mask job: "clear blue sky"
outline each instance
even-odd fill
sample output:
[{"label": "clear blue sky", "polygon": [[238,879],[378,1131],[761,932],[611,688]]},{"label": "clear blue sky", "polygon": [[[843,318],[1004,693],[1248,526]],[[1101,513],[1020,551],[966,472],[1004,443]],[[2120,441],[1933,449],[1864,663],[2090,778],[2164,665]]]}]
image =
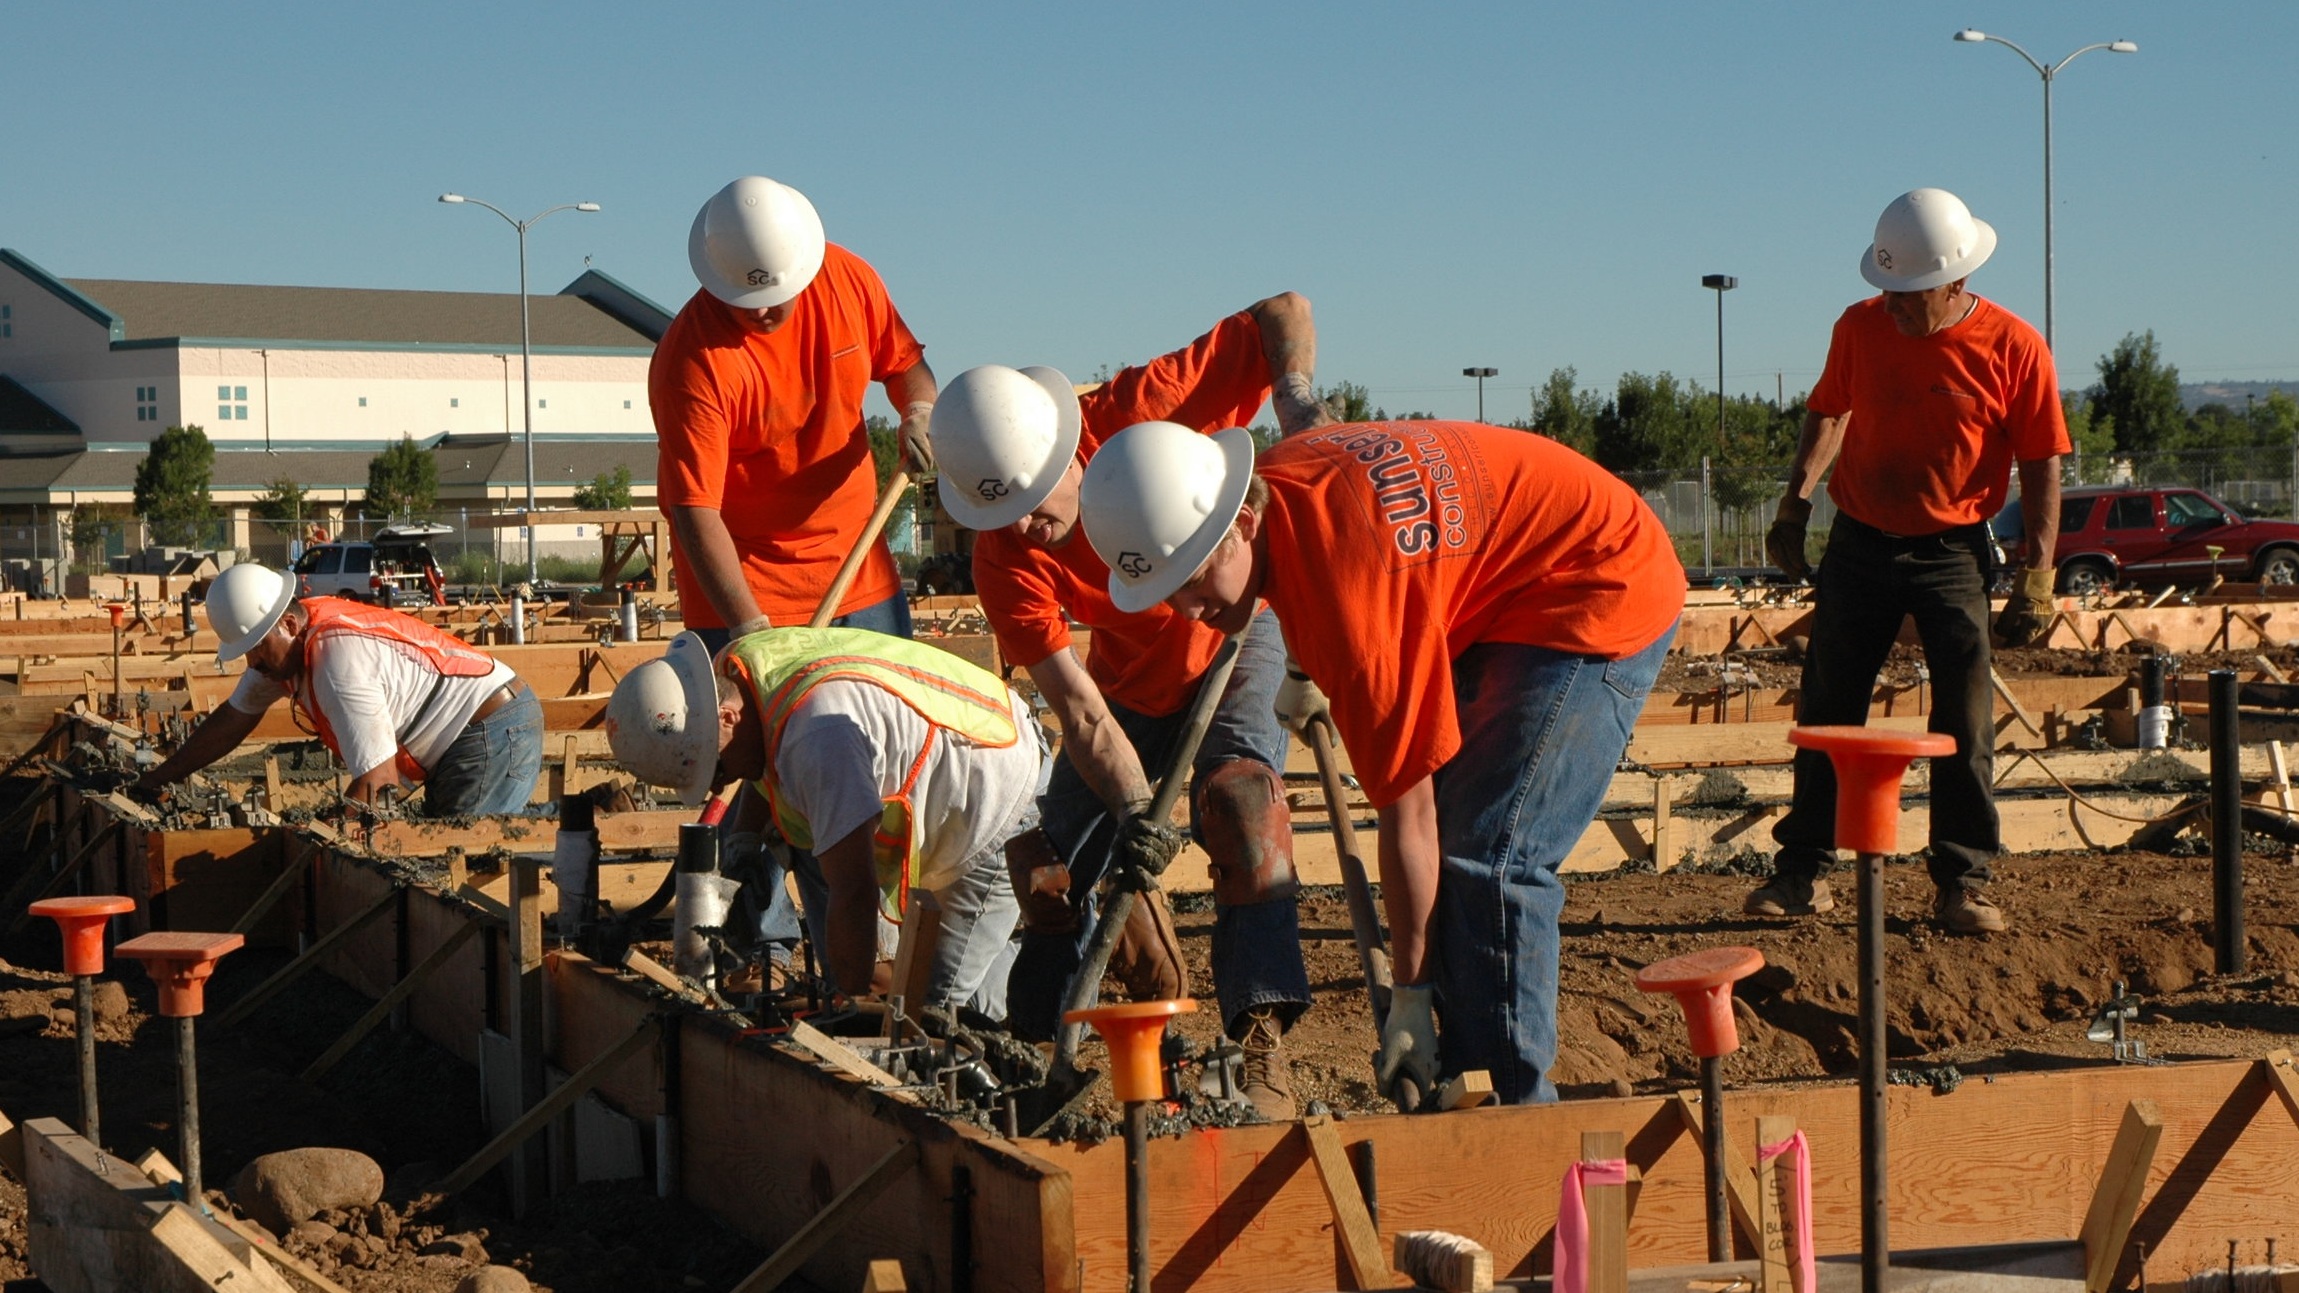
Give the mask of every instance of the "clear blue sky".
[{"label": "clear blue sky", "polygon": [[2140,54],[2089,53],[2056,86],[2059,299],[2063,386],[2088,384],[2096,358],[2126,333],[2152,327],[2187,380],[2298,377],[2299,4],[2085,3],[1203,4],[1151,4],[30,4],[9,6],[0,54],[0,241],[63,276],[503,291],[516,289],[513,234],[484,210],[435,204],[451,188],[526,215],[561,201],[597,200],[602,214],[557,214],[529,235],[535,286],[552,291],[594,263],[673,309],[694,290],[683,249],[693,211],[729,178],[763,172],[807,191],[836,239],[876,264],[944,377],[979,362],[1052,363],[1077,377],[1182,344],[1228,310],[1287,287],[1312,297],[1321,329],[1321,381],[1355,380],[1389,409],[1474,414],[1466,365],[1493,365],[1488,416],[1521,415],[1529,386],[1565,364],[1601,387],[1629,368],[1715,381],[1714,296],[1697,285],[1707,271],[1741,278],[1726,301],[1727,387],[1759,394],[1811,385],[1835,313],[1867,290],[1855,270],[1879,209],[1907,187],[1951,187],[2000,230],[2001,248],[1973,285],[2042,326],[2041,81],[2011,50],[1950,41],[1967,24],[2008,36],[2049,62],[2090,41],[2132,38]]}]

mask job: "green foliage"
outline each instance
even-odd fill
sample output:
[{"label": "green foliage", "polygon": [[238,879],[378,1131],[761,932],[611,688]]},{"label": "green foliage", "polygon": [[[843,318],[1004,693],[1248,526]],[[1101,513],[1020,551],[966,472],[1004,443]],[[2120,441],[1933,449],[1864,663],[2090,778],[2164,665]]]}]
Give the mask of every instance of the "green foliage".
[{"label": "green foliage", "polygon": [[145,519],[156,544],[179,546],[193,544],[215,514],[210,489],[215,450],[200,426],[168,427],[154,441],[135,473],[133,498],[136,512]]},{"label": "green foliage", "polygon": [[1595,424],[1601,403],[1596,391],[1578,389],[1578,371],[1570,366],[1552,370],[1546,383],[1533,394],[1532,421],[1535,430],[1586,455],[1592,453],[1596,441]]},{"label": "green foliage", "polygon": [[632,479],[628,465],[618,465],[612,473],[601,472],[588,483],[578,487],[572,497],[577,509],[618,511],[631,509],[633,502]]},{"label": "green foliage", "polygon": [[1613,398],[1600,407],[1593,421],[1595,459],[1614,473],[1697,466],[1703,451],[1716,448],[1712,406],[1710,423],[1704,430],[1689,405],[1691,394],[1667,371],[1654,376],[1631,372],[1621,375]]},{"label": "green foliage", "polygon": [[1322,387],[1317,390],[1318,397],[1325,402],[1337,422],[1354,423],[1378,420],[1385,416],[1371,404],[1369,390],[1364,386],[1343,381],[1330,387]]},{"label": "green foliage", "polygon": [[438,476],[435,457],[415,444],[411,437],[403,435],[402,440],[370,459],[365,507],[369,515],[402,520],[431,509],[436,503]]},{"label": "green foliage", "polygon": [[291,478],[283,476],[272,480],[264,493],[250,503],[251,514],[256,518],[277,522],[300,522],[306,507],[308,493],[300,483]]},{"label": "green foliage", "polygon": [[2103,465],[2115,449],[2113,426],[2099,417],[2089,396],[2082,392],[2063,392],[2061,397],[2062,407],[2073,452],[2088,460],[2095,460]]},{"label": "green foliage", "polygon": [[2102,357],[2097,366],[2100,380],[2089,392],[2095,419],[2102,419],[2112,428],[2114,446],[2122,452],[2144,452],[2175,448],[2186,421],[2180,404],[2178,369],[2164,360],[2151,329],[2143,334],[2128,334],[2109,355]]},{"label": "green foliage", "polygon": [[[869,415],[864,422],[875,469],[876,493],[882,494],[887,484],[901,464],[902,458],[899,441],[899,426],[881,415]],[[915,512],[919,505],[921,482],[914,481],[907,489],[896,509],[897,515],[904,511]],[[891,516],[887,527],[890,532],[897,528]]]}]

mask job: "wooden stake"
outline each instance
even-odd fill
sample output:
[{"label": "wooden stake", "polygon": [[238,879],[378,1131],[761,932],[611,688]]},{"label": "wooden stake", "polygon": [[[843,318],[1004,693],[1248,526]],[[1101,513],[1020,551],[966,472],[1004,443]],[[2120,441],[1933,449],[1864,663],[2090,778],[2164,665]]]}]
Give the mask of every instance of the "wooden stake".
[{"label": "wooden stake", "polygon": [[1997,670],[1991,664],[1990,671],[1992,684],[1997,694],[2005,703],[2015,718],[2032,734],[2040,738],[2044,734]]},{"label": "wooden stake", "polygon": [[[1790,1173],[1777,1170],[1779,1160],[1760,1158],[1754,1170],[1758,1216],[1759,1293],[1813,1293],[1817,1291],[1794,1288],[1795,1257],[1791,1253],[1790,1236],[1795,1233],[1795,1188]],[[1795,1134],[1795,1119],[1786,1116],[1768,1115],[1756,1119],[1756,1140],[1759,1147],[1785,1141]]]},{"label": "wooden stake", "polygon": [[2293,1120],[2299,1123],[2299,1075],[2295,1075],[2295,1064],[2292,1052],[2286,1049],[2277,1049],[2269,1053],[2262,1062],[2268,1082]]},{"label": "wooden stake", "polygon": [[1446,1083],[1435,1095],[1434,1108],[1439,1111],[1474,1108],[1493,1102],[1496,1098],[1489,1070],[1471,1070],[1458,1075]]},{"label": "wooden stake", "polygon": [[1489,1293],[1493,1288],[1493,1256],[1489,1250],[1467,1238],[1441,1231],[1414,1231],[1397,1234],[1393,1245],[1394,1265],[1399,1275],[1411,1280],[1415,1288],[1436,1290],[1440,1293]]},{"label": "wooden stake", "polygon": [[919,1151],[916,1140],[905,1140],[890,1150],[796,1232],[786,1243],[733,1289],[730,1293],[770,1293],[797,1274],[804,1263],[851,1221],[861,1214],[896,1178],[918,1161]]},{"label": "wooden stake", "polygon": [[1329,1116],[1318,1115],[1303,1119],[1301,1124],[1357,1288],[1363,1290],[1388,1288],[1394,1282],[1348,1157]]},{"label": "wooden stake", "polygon": [[[520,1105],[530,1115],[545,1104],[546,1059],[544,955],[539,861],[517,856],[509,862],[511,971],[514,977],[512,1032]],[[547,1145],[539,1139],[523,1144],[513,1164],[511,1175],[513,1213],[523,1214],[544,1196],[548,1168]]]},{"label": "wooden stake", "polygon": [[862,1286],[862,1293],[907,1293],[907,1284],[899,1261],[886,1259],[872,1261],[869,1265]]},{"label": "wooden stake", "polygon": [[2139,1099],[2128,1104],[2100,1180],[2094,1192],[2080,1234],[2086,1255],[2086,1293],[2104,1293],[2114,1282],[2162,1130],[2161,1114],[2153,1100]]},{"label": "wooden stake", "polygon": [[244,934],[250,932],[263,916],[289,892],[303,875],[308,858],[308,850],[302,846],[291,851],[289,861],[251,905],[233,924],[228,932]]},{"label": "wooden stake", "polygon": [[[1627,1239],[1627,1205],[1625,1185],[1596,1185],[1585,1187],[1584,1194],[1588,1231],[1587,1274],[1587,1293],[1627,1293],[1626,1243]],[[1590,1131],[1581,1134],[1581,1162],[1590,1163],[1624,1159],[1624,1134],[1617,1131]]]},{"label": "wooden stake", "polygon": [[2273,663],[2271,659],[2263,654],[2254,656],[2255,662],[2268,679],[2279,684],[2289,683],[2289,677]]},{"label": "wooden stake", "polygon": [[[1758,1202],[1751,1185],[1753,1172],[1741,1158],[1728,1137],[1725,1142],[1724,1176],[1729,1206],[1740,1232],[1749,1237],[1752,1243],[1759,1241],[1762,1234]],[[1684,1130],[1696,1140],[1704,1139],[1705,1121],[1696,1093],[1687,1090],[1676,1093],[1674,1102]]]},{"label": "wooden stake", "polygon": [[479,920],[465,920],[452,933],[418,963],[300,1075],[302,1081],[315,1082],[342,1060],[364,1036],[385,1019],[434,972],[442,966],[468,941],[483,928]]},{"label": "wooden stake", "polygon": [[1679,851],[1675,846],[1672,827],[1672,805],[1668,779],[1664,776],[1655,776],[1653,782],[1652,862],[1656,872],[1670,869]]},{"label": "wooden stake", "polygon": [[471,1185],[589,1091],[613,1069],[659,1036],[660,1023],[650,1015],[625,1037],[583,1066],[470,1158],[436,1188],[441,1195],[453,1195]]},{"label": "wooden stake", "polygon": [[235,1002],[216,1019],[216,1027],[228,1027],[243,1018],[304,973],[313,968],[340,943],[387,911],[396,908],[399,889],[394,885],[368,906],[312,943],[308,949]]},{"label": "wooden stake", "polygon": [[[2280,807],[2286,817],[2294,816],[2294,801],[2283,743],[2279,740],[2270,740],[2267,744],[2274,785]],[[2286,860],[2299,859],[2299,845],[2286,845]]]}]

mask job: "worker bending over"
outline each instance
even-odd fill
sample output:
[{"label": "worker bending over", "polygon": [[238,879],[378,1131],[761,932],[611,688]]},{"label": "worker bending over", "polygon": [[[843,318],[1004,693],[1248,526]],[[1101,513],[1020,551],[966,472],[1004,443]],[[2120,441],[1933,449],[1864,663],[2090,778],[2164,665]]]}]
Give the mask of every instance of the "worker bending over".
[{"label": "worker bending over", "polygon": [[196,728],[177,752],[139,778],[134,789],[149,795],[198,771],[237,748],[273,704],[286,697],[302,723],[317,735],[353,775],[345,793],[362,804],[421,785],[423,814],[435,818],[520,812],[530,801],[542,759],[543,720],[540,702],[508,665],[411,615],[337,597],[297,598],[293,577],[250,563],[239,563],[219,574],[205,598],[210,622],[220,639],[219,665],[245,656],[248,665],[230,696]]},{"label": "worker bending over", "polygon": [[[1140,816],[1152,798],[1149,775],[1163,775],[1223,634],[1157,605],[1129,615],[1111,604],[1107,567],[1080,535],[1078,489],[1085,465],[1108,436],[1133,423],[1164,418],[1200,432],[1249,423],[1274,388],[1277,419],[1288,432],[1330,421],[1311,391],[1316,339],[1308,301],[1286,292],[1231,315],[1187,347],[1122,372],[1081,395],[1053,368],[976,367],[948,384],[931,424],[943,504],[960,524],[981,532],[971,557],[977,592],[1004,659],[1024,665],[1065,734],[1041,808],[1044,828],[1019,838],[1009,856],[1026,927],[1008,998],[1017,1032],[1044,1039],[1056,1030],[1065,989],[1089,941],[1114,842],[1155,875],[1178,843]],[[1289,813],[1280,779],[1287,739],[1271,708],[1283,676],[1285,644],[1275,615],[1264,612],[1243,625],[1239,657],[1193,763],[1192,820],[1210,857],[1216,907],[1211,961],[1225,1030],[1243,1049],[1243,1092],[1270,1119],[1296,1114],[1280,1039],[1311,999],[1300,950]],[[1112,964],[1135,997],[1185,996],[1188,982],[1161,893],[1138,902]],[[1072,650],[1071,623],[1091,628],[1091,649],[1083,665]]]},{"label": "worker bending over", "polygon": [[[1935,691],[1927,728],[1955,737],[1956,753],[1930,760],[1930,871],[1938,921],[1955,933],[2004,931],[2003,912],[1981,891],[2002,841],[1993,793],[1994,720],[1988,601],[1996,564],[1987,522],[2004,504],[2016,461],[2026,539],[2025,563],[1995,628],[2009,646],[2027,646],[2051,620],[2059,510],[2059,457],[2070,449],[2051,353],[2035,330],[2007,310],[1968,291],[1967,281],[1996,247],[1996,233],[1951,192],[1919,188],[1892,201],[1880,218],[1860,272],[1881,294],[1851,305],[1836,322],[1821,380],[1811,394],[1790,482],[1766,541],[1769,555],[1792,578],[1806,576],[1805,529],[1819,477],[1834,464],[1827,491],[1838,509],[1817,579],[1814,619],[1799,692],[1798,722],[1810,725],[1864,725],[1880,668],[1906,619],[1914,618]],[[1743,902],[1748,915],[1805,916],[1833,909],[1834,899],[1819,871],[1833,857],[1837,779],[1823,751],[1797,751],[1791,807],[1775,826],[1775,875]]]},{"label": "worker bending over", "polygon": [[1427,1093],[1441,1076],[1485,1068],[1506,1102],[1551,1101],[1563,888],[1556,869],[1593,818],[1673,636],[1687,582],[1661,522],[1627,485],[1577,453],[1541,436],[1461,422],[1393,422],[1334,426],[1287,439],[1255,460],[1251,436],[1235,428],[1208,438],[1166,423],[1122,430],[1087,467],[1080,495],[1090,541],[1110,567],[1109,594],[1121,611],[1165,605],[1225,633],[1244,629],[1261,598],[1282,617],[1298,664],[1325,693],[1357,778],[1379,813],[1379,864],[1396,978],[1377,1073],[1385,1091],[1403,1075]]},{"label": "worker bending over", "polygon": [[[702,206],[689,233],[689,260],[702,288],[686,303],[657,346],[649,369],[649,399],[660,444],[658,497],[673,530],[673,560],[682,617],[715,651],[731,636],[810,619],[873,512],[878,485],[861,409],[870,382],[879,382],[898,411],[903,452],[917,468],[930,463],[925,425],[937,391],[932,373],[874,269],[852,253],[826,241],[821,220],[804,194],[763,176],[734,180]],[[884,543],[875,542],[833,622],[907,636],[910,626],[900,578]]]},{"label": "worker bending over", "polygon": [[1026,703],[994,675],[938,648],[856,629],[780,628],[738,637],[721,653],[716,668],[699,636],[682,632],[662,657],[633,669],[617,686],[603,720],[616,758],[644,782],[675,788],[690,805],[711,789],[738,780],[751,783],[770,809],[774,829],[793,847],[813,850],[828,888],[821,951],[837,990],[856,996],[872,991],[880,923],[901,921],[910,890],[921,890],[938,927],[925,1004],[968,1005],[995,1019],[1004,1016],[1004,981],[1019,909],[1005,877],[1004,845],[1036,821],[1035,799],[1046,774],[1046,742]]}]

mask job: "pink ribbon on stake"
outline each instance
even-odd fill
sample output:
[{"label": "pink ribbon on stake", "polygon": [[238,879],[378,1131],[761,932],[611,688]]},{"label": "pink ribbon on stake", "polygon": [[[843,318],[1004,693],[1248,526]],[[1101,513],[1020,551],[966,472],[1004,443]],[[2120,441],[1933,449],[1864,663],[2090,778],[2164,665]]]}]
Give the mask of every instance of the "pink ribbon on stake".
[{"label": "pink ribbon on stake", "polygon": [[1811,1198],[1811,1177],[1808,1139],[1800,1129],[1787,1140],[1758,1147],[1760,1163],[1785,1155],[1789,1156],[1788,1169],[1793,1174],[1797,1213],[1795,1228],[1796,1260],[1796,1287],[1799,1293],[1815,1293],[1817,1282]]},{"label": "pink ribbon on stake", "polygon": [[1555,1233],[1555,1260],[1552,1293],[1586,1293],[1588,1278],[1588,1236],[1584,1188],[1591,1186],[1624,1186],[1627,1182],[1627,1163],[1625,1159],[1574,1162],[1563,1176],[1561,1199]]}]

